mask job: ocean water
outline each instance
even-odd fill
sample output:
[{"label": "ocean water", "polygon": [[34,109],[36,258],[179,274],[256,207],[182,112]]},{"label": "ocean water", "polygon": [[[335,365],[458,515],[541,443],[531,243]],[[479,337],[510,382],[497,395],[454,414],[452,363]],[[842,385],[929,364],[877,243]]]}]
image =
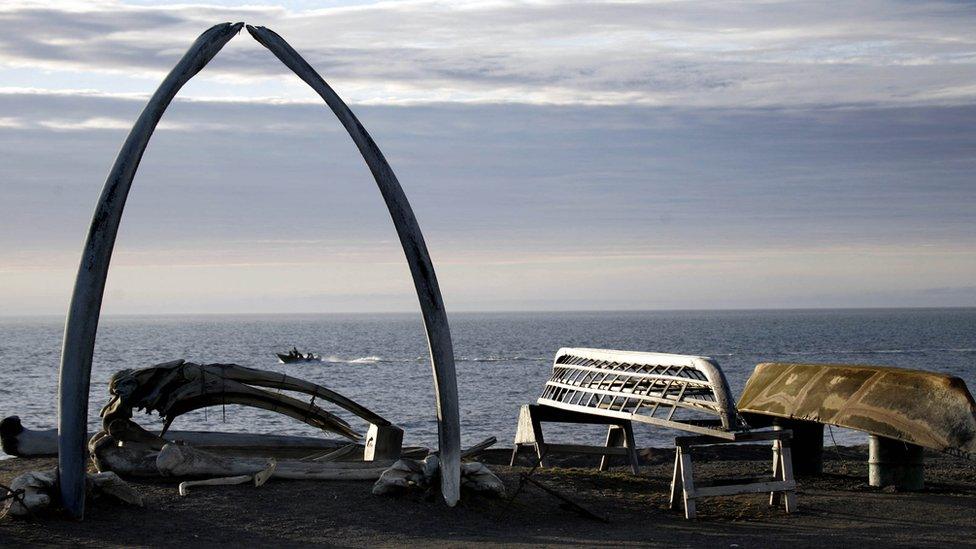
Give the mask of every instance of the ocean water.
[{"label": "ocean water", "polygon": [[[493,435],[508,446],[512,441],[519,404],[535,402],[549,374],[554,353],[563,345],[703,355],[717,359],[737,396],[756,363],[767,361],[834,362],[889,365],[945,372],[961,377],[971,389],[976,388],[976,309],[893,309],[889,310],[692,311],[540,313],[463,313],[450,315],[457,365],[463,444],[471,444]],[[202,363],[232,363],[301,377],[343,393],[403,427],[407,444],[437,445],[433,389],[425,338],[419,314],[356,315],[192,316],[126,316],[102,318],[98,334],[90,398],[90,429],[98,430],[98,409],[108,401],[107,383],[113,372],[178,359]],[[19,415],[29,429],[56,426],[57,384],[63,318],[0,318],[0,416]],[[172,428],[317,435],[315,430],[297,421],[261,410],[229,406],[194,412],[176,419]],[[599,428],[552,428],[546,430],[549,441],[597,441],[604,435]],[[280,365],[273,353],[294,347],[326,357],[321,364]],[[668,446],[676,433],[647,426],[635,426],[639,446]],[[864,443],[867,435],[834,429],[833,436],[839,444]],[[355,428],[365,430],[363,421],[338,410]],[[155,416],[136,416],[144,426],[161,425]]]}]

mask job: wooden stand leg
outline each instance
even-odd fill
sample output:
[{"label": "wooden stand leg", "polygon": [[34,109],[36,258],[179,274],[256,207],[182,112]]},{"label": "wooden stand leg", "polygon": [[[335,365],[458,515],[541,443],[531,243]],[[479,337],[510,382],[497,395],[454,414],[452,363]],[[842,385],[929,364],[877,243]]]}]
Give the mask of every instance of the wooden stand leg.
[{"label": "wooden stand leg", "polygon": [[546,449],[542,431],[541,422],[536,418],[532,412],[532,405],[524,405],[520,408],[518,420],[513,452],[511,460],[513,466],[521,445],[531,445],[535,448],[538,464],[542,466],[546,466],[548,461],[546,457]]},{"label": "wooden stand leg", "polygon": [[[773,478],[776,480],[783,480],[782,471],[782,458],[780,442],[779,440],[774,440],[772,446],[773,460],[772,464],[773,472]],[[778,506],[780,501],[780,492],[770,492],[769,505],[772,506]]]},{"label": "wooden stand leg", "polygon": [[680,463],[683,499],[686,519],[692,519],[696,517],[695,493],[693,475],[693,466],[690,452],[690,448],[686,449],[678,447],[678,451]]},{"label": "wooden stand leg", "polygon": [[681,470],[680,451],[676,447],[674,467],[669,500],[669,508],[673,510],[677,508],[678,504],[678,492],[682,489],[681,478]]},{"label": "wooden stand leg", "polygon": [[[611,425],[608,429],[605,446],[607,448],[624,447],[626,443],[624,430],[621,426]],[[599,471],[606,471],[609,469],[610,455],[602,455],[599,466]]]},{"label": "wooden stand leg", "polygon": [[403,430],[394,425],[379,426],[374,424],[370,424],[365,441],[364,450],[364,461],[378,461],[395,460],[399,459],[402,450]]},{"label": "wooden stand leg", "polygon": [[784,419],[776,419],[775,426],[779,429],[789,429],[792,433],[791,446],[795,451],[794,474],[802,476],[812,476],[821,475],[823,471],[823,447],[824,425],[818,422]]},{"label": "wooden stand leg", "polygon": [[[794,480],[791,448],[788,441],[782,441],[780,449],[782,480],[790,482]],[[789,490],[785,492],[785,509],[788,514],[797,511],[797,502],[795,490]]]},{"label": "wooden stand leg", "polygon": [[[636,445],[633,432],[632,423],[628,421],[620,426],[612,425],[608,428],[608,432],[605,447],[610,448],[618,448],[622,447],[627,449],[627,461],[631,468],[632,473],[636,476],[639,472],[638,467],[639,463],[636,451]],[[604,455],[601,459],[599,467],[599,471],[605,471],[609,469],[609,464],[610,456]]]},{"label": "wooden stand leg", "polygon": [[625,435],[625,441],[628,452],[628,458],[631,466],[632,474],[637,475],[639,474],[639,460],[638,458],[635,439],[633,431],[632,422],[628,421],[623,427]]},{"label": "wooden stand leg", "polygon": [[521,445],[515,442],[511,456],[510,463],[510,467],[515,465],[520,448],[521,450]]}]

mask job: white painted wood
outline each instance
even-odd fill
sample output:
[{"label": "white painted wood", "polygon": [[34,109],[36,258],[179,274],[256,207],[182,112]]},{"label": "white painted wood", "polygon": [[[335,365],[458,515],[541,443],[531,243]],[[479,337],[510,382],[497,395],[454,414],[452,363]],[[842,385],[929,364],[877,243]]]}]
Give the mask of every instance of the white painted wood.
[{"label": "white painted wood", "polygon": [[368,429],[365,440],[364,453],[364,461],[389,460],[395,460],[400,458],[402,447],[402,443],[404,432],[398,427],[393,425],[379,426],[372,423]]},{"label": "white painted wood", "polygon": [[768,481],[763,482],[744,484],[700,487],[696,488],[690,497],[705,497],[735,495],[754,493],[795,490],[796,486],[794,481],[785,482],[783,481]]},{"label": "white painted wood", "polygon": [[205,486],[212,486],[233,485],[246,483],[251,481],[254,477],[250,475],[239,475],[241,476],[225,477],[194,481],[183,481],[178,486],[178,494],[183,497],[188,496],[190,492],[190,487]]},{"label": "white painted wood", "polygon": [[[180,477],[223,477],[258,474],[268,468],[268,459],[259,457],[225,456],[213,454],[182,445],[169,444],[158,453],[155,463],[158,471],[165,476]],[[320,480],[375,480],[394,463],[392,460],[368,462],[330,462],[287,460],[278,460],[271,477],[276,478]]]},{"label": "white painted wood", "polygon": [[685,515],[686,519],[692,519],[696,517],[696,503],[694,499],[696,492],[693,475],[693,466],[690,453],[678,446],[677,451],[680,468],[682,495],[685,511]]},{"label": "white painted wood", "polygon": [[[561,348],[554,358],[551,377],[537,402],[542,405],[702,433],[712,432],[717,436],[745,427],[737,414],[727,381],[720,367],[710,358],[697,356],[586,348]],[[719,423],[715,428],[684,422],[674,414],[680,409],[712,417]]]}]

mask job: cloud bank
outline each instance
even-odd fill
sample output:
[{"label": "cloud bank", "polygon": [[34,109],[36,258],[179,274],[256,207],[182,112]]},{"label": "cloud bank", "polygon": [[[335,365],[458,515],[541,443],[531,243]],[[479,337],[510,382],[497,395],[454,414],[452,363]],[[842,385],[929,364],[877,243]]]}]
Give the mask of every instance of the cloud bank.
[{"label": "cloud bank", "polygon": [[[518,102],[542,104],[631,104],[685,106],[776,106],[822,104],[957,104],[970,102],[976,94],[976,8],[966,2],[723,2],[622,1],[610,2],[537,1],[526,2],[404,1],[303,10],[256,6],[136,5],[114,2],[4,4],[0,9],[0,24],[19,31],[0,35],[0,64],[12,70],[41,68],[64,75],[74,73],[94,74],[159,79],[200,31],[218,21],[241,20],[274,28],[289,40],[353,102],[387,103],[440,102]],[[283,73],[269,55],[248,39],[233,41],[206,73],[210,81],[196,92],[249,96],[267,91],[298,99],[310,97],[297,86],[283,86],[269,79]]]},{"label": "cloud bank", "polygon": [[[922,305],[976,305],[971,279],[976,272],[976,63],[973,8],[966,3],[622,2],[410,2],[346,3],[332,8],[131,4],[118,2],[5,3],[1,7],[0,70],[0,314],[63,311],[92,207],[120,143],[159,80],[201,30],[218,21],[243,20],[272,27],[288,39],[351,104],[395,168],[426,233],[451,309],[670,308]],[[414,309],[409,280],[388,216],[358,153],[329,111],[267,52],[244,35],[234,40],[175,100],[149,146],[127,206],[106,300],[109,312],[293,311]]]}]

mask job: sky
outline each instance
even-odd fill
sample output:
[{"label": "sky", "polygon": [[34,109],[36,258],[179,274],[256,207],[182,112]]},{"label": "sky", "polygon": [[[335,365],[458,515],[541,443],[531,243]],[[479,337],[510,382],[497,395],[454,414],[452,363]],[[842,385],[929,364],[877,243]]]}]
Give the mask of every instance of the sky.
[{"label": "sky", "polygon": [[[448,311],[976,306],[976,4],[970,2],[486,1],[342,1],[38,2],[6,1],[0,8],[0,235],[0,315],[64,314],[94,205],[119,147],[152,91],[199,33],[217,22],[240,21],[269,27],[285,37],[346,100],[387,156],[423,227]],[[316,95],[244,32],[180,92],[151,141],[129,196],[106,291],[105,313],[269,313],[415,311],[417,307],[408,269],[376,186],[348,136]]]}]

